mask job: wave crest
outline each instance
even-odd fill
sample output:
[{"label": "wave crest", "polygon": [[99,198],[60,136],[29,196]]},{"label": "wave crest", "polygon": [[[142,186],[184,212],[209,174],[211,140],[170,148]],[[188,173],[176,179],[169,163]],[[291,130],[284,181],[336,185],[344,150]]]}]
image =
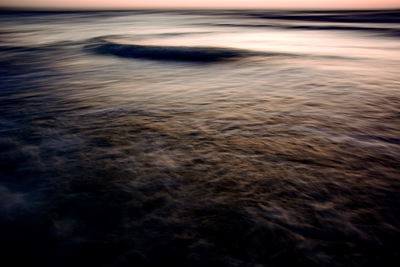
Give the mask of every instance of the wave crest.
[{"label": "wave crest", "polygon": [[107,40],[103,37],[90,39],[90,43],[85,47],[100,54],[110,54],[122,57],[133,58],[140,58],[160,60],[187,61],[209,62],[218,61],[233,60],[249,56],[255,53],[245,50],[214,47],[200,47],[178,46],[165,46],[147,45],[125,44],[120,43]]}]

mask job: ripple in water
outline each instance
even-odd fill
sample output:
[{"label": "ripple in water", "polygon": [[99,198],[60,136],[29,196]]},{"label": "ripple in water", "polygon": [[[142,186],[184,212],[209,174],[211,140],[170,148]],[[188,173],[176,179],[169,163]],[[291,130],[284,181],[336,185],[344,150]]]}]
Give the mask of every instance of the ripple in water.
[{"label": "ripple in water", "polygon": [[[168,13],[72,13],[58,14],[10,15],[1,19],[5,28],[1,45],[0,142],[0,253],[4,260],[12,259],[15,264],[28,262],[35,266],[394,266],[399,261],[400,183],[400,144],[398,123],[400,107],[398,53],[388,48],[399,43],[397,39],[377,40],[370,36],[340,35],[347,42],[334,44],[338,33],[283,31],[293,38],[285,39],[290,49],[282,52],[283,45],[274,51],[273,45],[281,42],[280,36],[250,26],[248,32],[271,38],[268,48],[272,57],[250,49],[248,44],[227,42],[215,48],[209,46],[163,45],[175,38],[189,38],[186,43],[221,40],[220,34],[232,35],[225,27],[195,28],[192,35],[166,34],[173,28],[187,32],[195,20],[212,24],[217,17],[224,24],[232,23],[232,18],[225,13],[172,14]],[[294,54],[300,32],[310,39],[318,37],[333,43],[332,54]],[[123,31],[130,35],[133,30],[161,39],[159,45],[118,43],[103,37]],[[380,51],[373,55],[365,54],[363,58],[335,50],[338,46],[356,43],[363,48],[366,40],[372,41],[367,51]],[[63,20],[57,25],[41,23],[51,15]],[[26,25],[36,38],[50,43],[33,45],[32,35],[26,35]],[[222,64],[197,64],[198,59]],[[244,26],[255,18],[242,17]],[[309,42],[308,52],[320,46]],[[74,41],[71,36],[82,36],[82,40]],[[200,29],[208,34],[195,35]]]}]

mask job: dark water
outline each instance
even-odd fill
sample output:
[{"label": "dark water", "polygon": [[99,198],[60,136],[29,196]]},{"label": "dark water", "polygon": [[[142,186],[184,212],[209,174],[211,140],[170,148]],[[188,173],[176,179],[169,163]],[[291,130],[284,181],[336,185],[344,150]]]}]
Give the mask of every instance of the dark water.
[{"label": "dark water", "polygon": [[0,250],[3,264],[12,259],[12,267],[27,263],[31,266],[351,266],[397,266],[400,259],[400,24],[399,11],[321,12],[219,11],[138,11],[130,12],[1,12],[0,17]]}]

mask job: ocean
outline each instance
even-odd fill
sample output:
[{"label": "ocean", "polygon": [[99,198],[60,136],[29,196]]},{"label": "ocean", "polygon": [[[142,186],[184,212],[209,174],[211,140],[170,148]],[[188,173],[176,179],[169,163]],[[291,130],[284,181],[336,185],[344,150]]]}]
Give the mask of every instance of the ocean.
[{"label": "ocean", "polygon": [[398,266],[400,253],[400,10],[373,11],[173,10],[155,10],[84,12],[35,12],[2,10],[0,14],[0,249],[2,265],[12,262],[12,266],[110,266],[216,266],[275,266]]}]

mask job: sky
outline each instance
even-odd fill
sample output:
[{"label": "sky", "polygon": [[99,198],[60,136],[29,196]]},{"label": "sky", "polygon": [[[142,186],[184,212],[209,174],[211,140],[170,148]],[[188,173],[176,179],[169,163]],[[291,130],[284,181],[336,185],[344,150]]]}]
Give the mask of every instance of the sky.
[{"label": "sky", "polygon": [[124,9],[147,8],[234,8],[246,8],[280,9],[371,9],[400,8],[400,0],[66,0],[62,1],[52,0],[0,0],[0,7],[39,8],[62,9]]}]

